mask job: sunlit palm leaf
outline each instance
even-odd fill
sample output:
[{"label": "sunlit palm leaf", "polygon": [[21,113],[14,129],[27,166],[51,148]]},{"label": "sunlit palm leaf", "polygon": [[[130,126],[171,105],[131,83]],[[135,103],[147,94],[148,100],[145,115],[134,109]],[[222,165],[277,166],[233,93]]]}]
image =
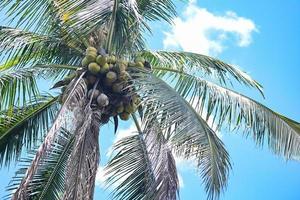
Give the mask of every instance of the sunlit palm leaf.
[{"label": "sunlit palm leaf", "polygon": [[[207,115],[207,119],[212,118],[215,124],[220,127],[223,126],[237,128],[241,128],[246,131],[246,135],[251,135],[257,144],[261,145],[265,142],[267,142],[270,148],[277,154],[282,155],[288,159],[299,159],[300,153],[300,123],[287,118],[279,114],[256,101],[234,91],[197,77],[180,72],[171,71],[169,75],[173,75],[175,83],[175,89],[183,96],[188,99],[198,112]],[[169,71],[167,68],[165,71]]]},{"label": "sunlit palm leaf", "polygon": [[59,33],[54,33],[50,35],[43,35],[32,32],[26,31],[21,30],[9,27],[0,27],[0,48],[6,55],[2,54],[4,57],[4,64],[0,66],[0,70],[8,69],[14,66],[21,67],[28,65],[33,65],[37,63],[50,63],[50,62],[58,64],[80,64],[80,59],[82,56],[82,52],[81,48],[82,43],[78,43],[78,41],[71,38],[65,38],[66,33],[62,35]]},{"label": "sunlit palm leaf", "polygon": [[[64,186],[66,178],[65,169],[66,171],[67,161],[72,151],[73,146],[74,142],[74,135],[63,129],[62,129],[58,135],[58,139],[52,145],[53,151],[46,155],[46,156],[43,160],[43,162],[39,163],[37,172],[34,176],[33,179],[28,188],[30,196],[28,197],[37,200],[61,200],[64,190]],[[13,192],[19,184],[23,177],[27,167],[29,167],[32,159],[27,158],[22,164],[23,168],[19,169],[16,173],[16,175],[13,179],[8,188],[9,191]],[[33,153],[30,157],[34,157]],[[9,198],[12,195],[8,195]]]},{"label": "sunlit palm leaf", "polygon": [[157,119],[167,139],[171,141],[172,149],[180,156],[186,157],[188,159],[195,159],[200,170],[210,199],[217,198],[221,192],[226,186],[227,182],[228,172],[230,168],[229,157],[221,141],[207,124],[185,100],[174,90],[164,82],[150,73],[139,70],[139,72],[131,72],[131,74],[135,79],[134,83],[136,90],[143,98],[143,105],[148,109],[150,108],[150,114],[145,114],[144,120],[150,120]]},{"label": "sunlit palm leaf", "polygon": [[146,126],[142,132],[122,139],[114,145],[115,156],[113,158],[108,164],[105,170],[108,176],[107,180],[108,186],[113,187],[113,199],[145,199],[162,200],[160,199],[169,200],[177,200],[178,182],[177,172],[173,156],[165,140],[161,139],[162,135],[158,126]]},{"label": "sunlit palm leaf", "polygon": [[32,98],[34,99],[39,93],[37,86],[36,81],[34,74],[34,70],[30,69],[26,69],[22,70],[10,70],[0,71],[0,107],[1,109],[10,107],[15,105],[20,106],[21,106],[28,100]]},{"label": "sunlit palm leaf", "polygon": [[249,75],[242,71],[232,65],[227,64],[217,59],[207,56],[199,54],[187,52],[178,52],[156,51],[144,51],[140,53],[144,57],[155,67],[162,67],[176,70],[181,71],[188,73],[195,74],[198,76],[208,76],[215,77],[223,84],[230,83],[230,76],[237,80],[237,81],[246,85],[258,89],[262,94],[262,87],[259,83],[252,79]]},{"label": "sunlit palm leaf", "polygon": [[57,98],[49,96],[44,96],[46,97],[39,98],[33,103],[20,108],[15,108],[11,110],[5,111],[0,111],[0,164],[8,165],[12,161],[18,159],[22,151],[23,145],[29,149],[39,142],[42,138],[44,132],[48,129],[54,118],[58,110],[57,106]]}]

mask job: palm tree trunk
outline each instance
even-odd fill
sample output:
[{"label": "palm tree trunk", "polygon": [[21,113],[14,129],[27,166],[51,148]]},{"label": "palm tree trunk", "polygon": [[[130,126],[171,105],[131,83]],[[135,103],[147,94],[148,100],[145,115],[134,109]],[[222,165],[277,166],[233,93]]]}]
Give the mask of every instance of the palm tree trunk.
[{"label": "palm tree trunk", "polygon": [[99,135],[101,116],[101,110],[93,111],[88,104],[85,109],[85,117],[81,127],[79,127],[75,134],[75,143],[73,151],[69,159],[67,167],[66,174],[67,179],[65,185],[65,191],[63,199],[66,200],[88,200],[93,199],[95,181],[99,160],[100,155],[99,148]]}]

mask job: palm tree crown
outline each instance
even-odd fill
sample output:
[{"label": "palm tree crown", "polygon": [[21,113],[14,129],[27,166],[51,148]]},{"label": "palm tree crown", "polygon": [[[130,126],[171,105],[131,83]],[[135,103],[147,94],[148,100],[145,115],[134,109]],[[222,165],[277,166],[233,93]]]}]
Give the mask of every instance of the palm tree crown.
[{"label": "palm tree crown", "polygon": [[[93,199],[94,183],[99,161],[99,129],[110,121],[114,122],[116,131],[120,120],[127,120],[131,116],[139,132],[118,141],[113,147],[113,156],[105,168],[108,187],[112,187],[112,199],[153,199],[174,200],[179,198],[179,184],[174,156],[195,161],[204,183],[209,199],[217,199],[226,186],[229,171],[231,167],[229,156],[222,142],[216,134],[216,130],[229,125],[229,130],[240,129],[253,138],[255,142],[261,145],[266,143],[273,152],[288,159],[299,159],[300,149],[300,124],[227,87],[232,80],[256,89],[263,95],[261,85],[240,70],[215,58],[188,52],[151,51],[146,49],[144,34],[151,31],[149,22],[162,20],[171,23],[176,14],[173,1],[169,0],[42,0],[0,1],[0,9],[4,11],[14,26],[0,26],[0,47],[3,60],[0,70],[0,166],[8,166],[13,162],[19,160],[22,153],[27,149],[29,158],[23,159],[24,164],[13,179],[9,189],[13,191],[6,197],[16,199]],[[58,95],[43,93],[37,83],[41,78],[56,82],[53,87],[62,89]],[[209,119],[213,121],[215,128],[208,124]]]}]

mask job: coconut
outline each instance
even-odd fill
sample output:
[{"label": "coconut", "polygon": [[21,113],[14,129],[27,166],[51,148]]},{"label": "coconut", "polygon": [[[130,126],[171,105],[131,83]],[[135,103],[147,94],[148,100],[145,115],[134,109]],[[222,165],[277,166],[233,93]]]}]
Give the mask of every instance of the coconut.
[{"label": "coconut", "polygon": [[117,79],[117,74],[115,72],[111,71],[109,71],[106,75],[106,79],[107,81],[112,83],[116,81]]},{"label": "coconut", "polygon": [[97,98],[97,102],[100,107],[104,107],[108,105],[109,103],[109,99],[106,95],[102,93],[103,94],[100,94]]},{"label": "coconut", "polygon": [[122,92],[123,88],[123,84],[121,83],[114,83],[112,86],[112,91],[116,93],[118,93]]},{"label": "coconut", "polygon": [[115,64],[116,62],[116,57],[113,55],[112,55],[108,58],[108,62],[112,64]]},{"label": "coconut", "polygon": [[86,56],[85,59],[84,57],[81,63],[83,67],[87,66],[90,62]]},{"label": "coconut", "polygon": [[96,61],[97,53],[93,52],[89,52],[88,55],[87,53],[85,58],[90,62],[95,62]]},{"label": "coconut", "polygon": [[92,89],[88,91],[88,97],[91,98],[92,94],[93,93],[93,96],[92,99],[95,99],[99,96],[100,92],[100,91],[96,89],[95,88],[94,93],[93,92],[93,89]]},{"label": "coconut", "polygon": [[103,66],[104,65],[108,62],[108,57],[106,56],[99,55],[98,57],[97,55],[96,61],[99,65]]},{"label": "coconut", "polygon": [[127,81],[129,79],[130,75],[125,71],[121,72],[120,73],[118,79],[121,81]]},{"label": "coconut", "polygon": [[119,114],[120,119],[126,121],[129,119],[130,114],[126,112],[121,112],[123,113]]},{"label": "coconut", "polygon": [[97,55],[97,49],[93,47],[92,48],[91,46],[86,49],[86,54],[92,53],[96,53]]},{"label": "coconut", "polygon": [[109,64],[106,63],[101,67],[100,72],[101,73],[103,74],[108,72],[109,70]]},{"label": "coconut", "polygon": [[100,66],[96,63],[92,62],[94,63],[90,63],[88,66],[89,71],[94,74],[96,74],[100,72]]},{"label": "coconut", "polygon": [[139,62],[144,63],[145,61],[145,59],[143,57],[139,56],[135,58],[134,62],[137,63]]},{"label": "coconut", "polygon": [[144,66],[145,65],[141,62],[136,62],[135,67],[139,68],[143,68]]}]

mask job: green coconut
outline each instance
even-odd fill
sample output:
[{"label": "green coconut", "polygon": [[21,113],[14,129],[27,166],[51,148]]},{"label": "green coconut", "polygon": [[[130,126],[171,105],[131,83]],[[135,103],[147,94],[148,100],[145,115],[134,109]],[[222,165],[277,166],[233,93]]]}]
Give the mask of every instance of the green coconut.
[{"label": "green coconut", "polygon": [[109,56],[108,61],[109,63],[114,64],[116,63],[116,57],[114,55],[110,55],[112,56]]},{"label": "green coconut", "polygon": [[112,83],[116,81],[117,79],[117,74],[115,72],[111,71],[109,71],[106,75],[106,79],[107,81]]},{"label": "green coconut", "polygon": [[83,58],[81,63],[83,67],[87,66],[90,62],[86,56],[85,58]]},{"label": "green coconut", "polygon": [[97,53],[91,52],[88,53],[88,55],[87,53],[85,58],[88,60],[89,63],[94,62],[95,62],[97,57]]},{"label": "green coconut", "polygon": [[86,49],[86,54],[92,53],[96,53],[97,55],[97,49],[93,47],[92,48],[91,46]]},{"label": "green coconut", "polygon": [[88,66],[88,70],[92,73],[95,74],[99,73],[101,68],[100,67],[98,64],[93,62],[94,63],[90,63]]},{"label": "green coconut", "polygon": [[130,114],[126,112],[121,112],[123,113],[119,114],[120,119],[126,121],[129,119]]},{"label": "green coconut", "polygon": [[97,102],[100,107],[104,107],[108,105],[109,103],[109,98],[103,93],[101,94],[97,97]]},{"label": "green coconut", "polygon": [[[93,100],[94,99],[95,99],[100,95],[100,91],[96,89],[95,88],[94,93],[93,93],[93,89],[92,89],[88,91],[88,97],[91,98],[91,95]],[[92,95],[93,94],[93,97]]]},{"label": "green coconut", "polygon": [[99,55],[98,57],[97,55],[96,61],[99,65],[103,66],[104,65],[108,62],[108,57],[106,56]]},{"label": "green coconut", "polygon": [[135,58],[134,62],[137,63],[139,62],[144,63],[145,61],[145,59],[143,57],[139,56]]},{"label": "green coconut", "polygon": [[100,72],[101,73],[103,74],[108,72],[110,68],[109,66],[110,65],[106,63],[101,67]]},{"label": "green coconut", "polygon": [[144,64],[141,62],[136,62],[135,67],[140,68],[144,68]]}]

